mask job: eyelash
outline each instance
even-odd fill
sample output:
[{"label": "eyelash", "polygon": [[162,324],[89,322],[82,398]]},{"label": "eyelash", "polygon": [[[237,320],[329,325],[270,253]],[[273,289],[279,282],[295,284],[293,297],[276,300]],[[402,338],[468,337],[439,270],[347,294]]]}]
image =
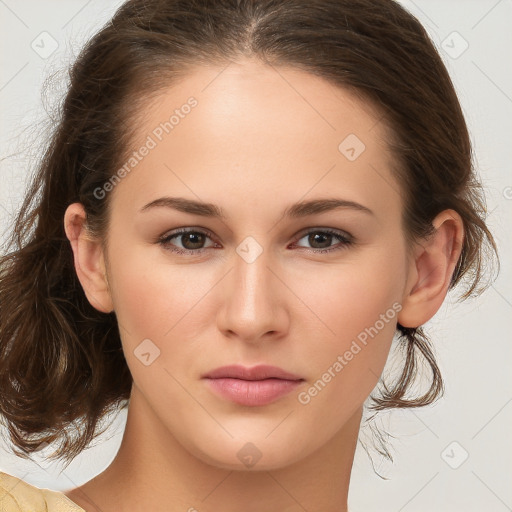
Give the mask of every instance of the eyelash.
[{"label": "eyelash", "polygon": [[[213,237],[212,233],[206,230],[200,229],[191,229],[181,228],[172,233],[159,238],[158,243],[167,250],[180,254],[187,255],[195,255],[200,254],[208,248],[202,248],[194,250],[184,249],[169,245],[172,239],[184,234],[195,233],[206,235],[208,238],[212,239]],[[304,247],[300,247],[315,254],[322,253],[327,253],[339,250],[345,249],[354,244],[353,238],[351,235],[347,234],[327,228],[323,229],[312,229],[304,233],[300,237],[296,239],[294,243],[313,233],[330,234],[340,241],[341,245],[323,249],[309,249]]]}]

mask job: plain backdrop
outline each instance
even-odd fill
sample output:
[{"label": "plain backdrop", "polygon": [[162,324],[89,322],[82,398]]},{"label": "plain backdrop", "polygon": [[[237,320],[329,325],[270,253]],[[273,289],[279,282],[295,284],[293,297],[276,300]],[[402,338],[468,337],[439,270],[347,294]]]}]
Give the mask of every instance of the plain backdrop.
[{"label": "plain backdrop", "polygon": [[[451,293],[442,308],[427,325],[446,385],[445,397],[428,408],[382,414],[382,425],[397,438],[392,442],[393,464],[373,455],[374,467],[385,479],[377,476],[364,450],[358,446],[354,463],[349,503],[352,512],[501,511],[512,510],[512,435],[512,388],[511,384],[512,348],[509,324],[512,317],[511,243],[512,181],[511,165],[512,159],[512,0],[402,0],[403,4],[424,24],[438,48],[454,81],[470,130],[475,152],[475,161],[487,192],[488,221],[499,245],[502,267],[500,276],[482,296],[465,303],[456,303],[456,294]],[[44,79],[55,72],[57,78],[47,100],[50,106],[65,91],[66,69],[87,39],[107,21],[122,2],[118,0],[0,0],[0,131],[0,231],[3,235],[13,214],[19,206],[29,174],[41,152],[45,124],[48,118],[41,92]],[[4,432],[0,431],[0,469],[40,487],[63,490],[80,485],[102,471],[112,460],[120,444],[126,414],[121,412],[93,447],[83,453],[64,471],[58,463],[49,463],[42,458],[32,462],[14,456],[9,450]]]}]

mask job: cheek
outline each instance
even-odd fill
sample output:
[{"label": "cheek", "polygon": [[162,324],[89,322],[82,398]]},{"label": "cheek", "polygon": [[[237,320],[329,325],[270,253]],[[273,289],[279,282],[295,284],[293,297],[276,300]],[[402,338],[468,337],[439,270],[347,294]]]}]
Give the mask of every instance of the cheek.
[{"label": "cheek", "polygon": [[190,321],[196,308],[201,308],[200,300],[212,285],[204,280],[192,278],[198,272],[191,268],[187,270],[151,260],[151,254],[147,249],[141,248],[125,252],[113,251],[110,256],[111,275],[110,279],[113,301],[121,335],[124,354],[131,373],[138,387],[149,392],[155,388],[169,392],[180,392],[166,370],[173,372],[175,368],[190,368],[189,354],[193,344],[193,335],[190,331]]},{"label": "cheek", "polygon": [[132,337],[141,337],[158,339],[162,340],[170,333],[179,329],[179,325],[208,289],[208,283],[198,278],[194,280],[195,270],[182,269],[178,266],[165,265],[161,262],[151,261],[147,250],[133,250],[129,255],[113,255],[112,260],[117,262],[111,266],[115,269],[112,274],[112,288],[114,305],[118,319]]},{"label": "cheek", "polygon": [[329,389],[323,396],[318,402],[328,404],[328,395],[337,403],[361,403],[375,386],[385,365],[397,325],[401,297],[400,293],[405,277],[404,255],[391,247],[388,251],[371,251],[353,263],[331,268],[304,283],[299,293],[306,298],[308,306],[315,314],[313,324],[317,332],[314,343],[309,344],[305,357],[311,364],[310,381],[320,379],[319,389],[325,384]]},{"label": "cheek", "polygon": [[[400,292],[405,278],[404,268],[401,263],[390,263],[386,265],[383,258],[376,253],[374,258],[366,258],[348,264],[326,267],[315,273],[309,272],[309,277],[304,278],[305,273],[295,275],[297,295],[303,297],[311,312],[311,317],[318,320],[316,324],[320,338],[336,344],[338,340],[344,340],[355,337],[366,328],[373,326],[393,305],[401,300]],[[394,316],[395,309],[388,312],[388,317]],[[401,262],[398,254],[394,262]],[[390,323],[388,318],[386,324]]]},{"label": "cheek", "polygon": [[297,397],[298,402],[304,406],[303,413],[304,421],[315,423],[321,418],[323,435],[327,438],[337,432],[341,425],[362,406],[377,384],[386,363],[396,327],[399,304],[390,302],[389,293],[380,292],[376,293],[354,294],[347,298],[341,291],[342,299],[333,302],[336,306],[325,304],[323,311],[330,326],[335,333],[318,337],[318,343],[309,346],[303,358],[308,364],[308,384]]}]

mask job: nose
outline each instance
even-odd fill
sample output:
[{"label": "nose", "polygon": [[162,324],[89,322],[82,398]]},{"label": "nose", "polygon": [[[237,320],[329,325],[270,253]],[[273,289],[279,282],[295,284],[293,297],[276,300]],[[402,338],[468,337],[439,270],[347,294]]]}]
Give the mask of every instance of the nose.
[{"label": "nose", "polygon": [[289,311],[287,307],[286,288],[278,277],[280,271],[276,261],[264,250],[254,260],[245,258],[242,252],[234,254],[232,269],[223,281],[222,290],[222,299],[218,315],[218,328],[228,338],[237,338],[248,343],[259,343],[284,337],[289,329]]}]

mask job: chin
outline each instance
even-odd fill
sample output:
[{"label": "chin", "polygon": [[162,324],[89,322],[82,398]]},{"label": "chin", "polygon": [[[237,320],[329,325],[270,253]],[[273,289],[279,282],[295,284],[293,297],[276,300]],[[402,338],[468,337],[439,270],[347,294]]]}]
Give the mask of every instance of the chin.
[{"label": "chin", "polygon": [[247,434],[231,438],[227,433],[223,439],[206,438],[202,432],[201,441],[188,447],[189,451],[198,459],[209,465],[227,470],[246,471],[264,471],[280,469],[290,465],[303,458],[308,450],[295,439],[284,439],[276,433],[266,438],[268,434],[251,436]]}]

